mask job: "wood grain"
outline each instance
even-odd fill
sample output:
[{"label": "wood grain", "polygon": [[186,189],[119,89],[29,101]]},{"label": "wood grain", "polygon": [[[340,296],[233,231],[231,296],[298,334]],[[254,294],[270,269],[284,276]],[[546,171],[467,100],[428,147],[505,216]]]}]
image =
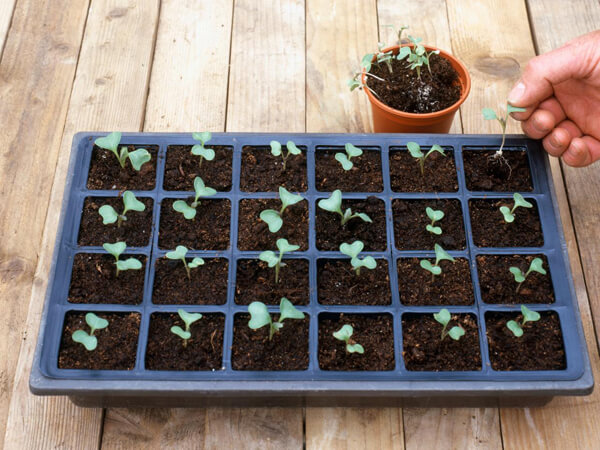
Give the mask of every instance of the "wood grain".
[{"label": "wood grain", "polygon": [[0,61],[3,52],[4,46],[13,14],[16,0],[3,0],[0,4]]}]

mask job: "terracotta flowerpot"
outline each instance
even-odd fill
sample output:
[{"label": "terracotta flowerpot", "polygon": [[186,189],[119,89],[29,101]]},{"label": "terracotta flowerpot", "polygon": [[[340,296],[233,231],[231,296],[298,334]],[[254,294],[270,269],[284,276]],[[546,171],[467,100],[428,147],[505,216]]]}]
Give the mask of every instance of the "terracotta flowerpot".
[{"label": "terracotta flowerpot", "polygon": [[[470,91],[471,83],[470,76],[465,66],[457,59],[445,51],[430,46],[424,45],[427,51],[440,50],[440,56],[448,60],[458,74],[461,91],[461,95],[458,101],[450,107],[436,112],[419,114],[400,111],[387,106],[373,95],[369,89],[364,89],[370,101],[372,110],[374,133],[447,133],[451,126],[455,114],[459,107],[466,99]],[[386,52],[392,50],[394,54],[398,54],[399,46],[391,46],[382,51]],[[362,81],[365,84],[365,72],[363,68]],[[403,46],[412,46],[412,44],[404,44]]]}]

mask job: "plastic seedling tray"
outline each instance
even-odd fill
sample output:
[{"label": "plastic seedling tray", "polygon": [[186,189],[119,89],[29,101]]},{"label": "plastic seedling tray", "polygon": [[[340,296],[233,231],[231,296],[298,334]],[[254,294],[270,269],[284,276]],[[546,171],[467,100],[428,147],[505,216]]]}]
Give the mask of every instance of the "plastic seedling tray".
[{"label": "plastic seedling tray", "polygon": [[[194,145],[191,134],[143,133],[124,133],[121,143],[158,147],[156,185],[151,191],[134,191],[137,196],[153,198],[154,203],[151,245],[130,249],[126,253],[146,255],[144,299],[139,305],[75,304],[67,302],[73,260],[76,253],[105,253],[102,247],[80,247],[77,242],[83,202],[86,197],[117,197],[119,190],[93,191],[85,188],[94,140],[106,133],[79,133],[74,138],[59,228],[43,317],[30,382],[32,392],[39,395],[67,395],[81,406],[154,405],[347,405],[408,404],[457,406],[499,404],[504,405],[543,404],[555,395],[587,395],[593,390],[593,381],[547,157],[538,142],[519,136],[507,136],[507,152],[526,149],[534,190],[522,194],[537,204],[543,232],[543,246],[480,248],[474,245],[469,214],[469,200],[484,198],[512,198],[512,192],[468,191],[464,174],[463,149],[496,149],[501,137],[492,135],[305,134],[215,133],[208,145],[232,146],[232,190],[218,193],[212,198],[229,199],[231,204],[230,245],[224,251],[192,251],[187,256],[220,257],[229,260],[227,297],[223,305],[183,306],[188,311],[223,314],[225,318],[222,369],[213,371],[155,371],[144,368],[150,316],[156,312],[176,312],[180,305],[162,305],[151,302],[155,262],[167,252],[158,247],[158,224],[163,198],[187,198],[191,193],[162,190],[167,147],[171,145]],[[300,194],[308,201],[309,219],[308,250],[295,252],[291,257],[307,259],[309,266],[310,297],[307,305],[297,307],[309,317],[308,369],[300,371],[251,371],[233,370],[231,361],[234,315],[247,312],[247,307],[234,302],[236,264],[240,259],[257,257],[259,252],[241,252],[237,248],[239,201],[246,198],[277,198],[276,192],[251,193],[240,190],[241,155],[243,146],[267,146],[271,140],[292,141],[307,150],[307,191]],[[454,198],[461,203],[466,239],[466,249],[449,252],[454,256],[468,259],[474,291],[474,304],[467,306],[445,306],[452,313],[470,313],[477,320],[481,366],[476,371],[408,371],[403,356],[402,318],[404,314],[437,312],[443,306],[411,306],[401,303],[396,261],[402,257],[433,257],[433,249],[401,251],[396,248],[392,205],[393,199],[434,199]],[[362,199],[372,195],[385,203],[387,242],[386,251],[364,253],[386,260],[389,267],[391,304],[384,306],[329,306],[318,303],[317,270],[319,259],[344,257],[341,253],[319,251],[316,246],[315,219],[318,200],[330,195],[315,189],[315,154],[321,147],[342,146],[347,142],[377,150],[381,153],[383,191],[370,193],[343,192],[343,199]],[[564,370],[498,371],[491,367],[485,319],[487,312],[519,312],[519,305],[487,304],[482,300],[476,258],[480,255],[545,255],[555,295],[555,303],[527,305],[535,311],[552,311],[559,316],[567,366]],[[137,312],[141,316],[135,366],[132,370],[91,370],[59,369],[57,363],[65,316],[70,311],[95,312]],[[393,322],[394,366],[390,371],[329,371],[320,369],[318,355],[318,319],[341,313],[350,314],[389,314]],[[406,193],[393,191],[390,182],[389,152],[391,147],[404,147],[409,140],[426,147],[436,143],[452,150],[458,178],[458,191],[445,193]],[[270,311],[278,311],[277,306],[269,306]]]}]

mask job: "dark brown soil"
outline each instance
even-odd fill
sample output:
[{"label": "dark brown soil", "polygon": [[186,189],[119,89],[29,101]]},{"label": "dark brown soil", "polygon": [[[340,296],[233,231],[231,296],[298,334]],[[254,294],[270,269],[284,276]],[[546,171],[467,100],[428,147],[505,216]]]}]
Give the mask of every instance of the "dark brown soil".
[{"label": "dark brown soil", "polygon": [[286,297],[295,305],[306,305],[309,301],[309,274],[308,261],[304,259],[284,259],[285,266],[281,268],[279,276],[279,283],[275,284],[275,268],[271,268],[263,261],[251,259],[239,259],[237,265],[236,292],[235,303],[247,305],[254,301],[259,301],[266,304],[279,305],[282,297]]},{"label": "dark brown soil", "polygon": [[503,157],[505,161],[493,158],[495,151],[469,151],[463,151],[463,156],[467,188],[472,191],[532,191],[533,189],[528,159],[525,151],[503,151]]},{"label": "dark brown soil", "polygon": [[[227,298],[228,262],[225,258],[204,258],[205,264],[190,270],[190,276],[189,280],[182,262],[161,258],[156,261],[155,270],[154,286],[152,302],[156,304],[211,304],[220,305],[225,303]],[[188,262],[193,258],[187,258]]]},{"label": "dark brown soil", "polygon": [[[233,370],[252,370],[263,371],[268,370],[279,371],[306,370],[309,364],[308,343],[309,317],[305,315],[304,320],[292,319],[285,319],[282,328],[274,334],[272,340],[269,341],[269,326],[254,330],[248,328],[249,314],[237,314],[234,319],[234,331],[231,361]],[[272,315],[272,320],[276,321],[280,315]]]},{"label": "dark brown soil", "polygon": [[115,257],[108,254],[90,254],[80,253],[75,255],[68,299],[69,303],[124,304],[140,304],[143,299],[143,293],[145,273],[145,255],[121,255],[119,260],[123,260],[134,257],[144,264],[141,269],[120,271],[117,278],[116,273]]},{"label": "dark brown soil", "polygon": [[[164,199],[161,204],[159,239],[159,247],[165,249],[175,249],[178,244],[194,250],[226,250],[229,246],[229,238],[231,205],[228,199],[201,200],[201,204],[197,207],[197,213],[194,219],[188,220],[180,213],[175,211],[172,206],[176,199]],[[190,204],[194,200],[188,198],[186,203]]]},{"label": "dark brown soil", "polygon": [[527,322],[523,327],[524,334],[518,338],[505,326],[509,320],[517,320],[521,323],[522,317],[520,313],[498,313],[486,313],[487,335],[489,346],[490,361],[494,370],[504,371],[521,370],[563,370],[567,367],[560,324],[557,314],[553,312],[540,312],[541,318],[535,322]]},{"label": "dark brown soil", "polygon": [[147,370],[176,370],[180,371],[199,370],[220,370],[222,366],[224,323],[224,316],[220,314],[203,314],[202,318],[192,324],[190,329],[191,337],[184,346],[184,340],[170,331],[171,327],[176,325],[185,330],[185,325],[178,314],[160,313],[151,315],[145,363]]},{"label": "dark brown soil", "polygon": [[87,197],[84,202],[81,222],[79,231],[78,244],[84,246],[100,246],[104,243],[110,243],[120,241],[126,242],[129,247],[140,247],[148,245],[152,232],[152,224],[153,202],[151,198],[138,198],[147,208],[143,211],[130,211],[126,213],[127,220],[122,222],[119,228],[116,223],[104,225],[102,217],[97,211],[104,205],[112,206],[120,215],[124,208],[122,198],[92,197]]},{"label": "dark brown soil", "polygon": [[[286,164],[286,170],[283,172],[283,160],[281,156],[277,157],[273,156],[269,147],[256,147],[244,146],[242,153],[242,162],[240,178],[240,190],[250,192],[257,192],[278,191],[279,186],[283,186],[290,191],[295,192],[307,191],[306,147],[298,146],[302,151],[302,155],[290,155]],[[287,155],[287,148],[282,143],[282,151]]]},{"label": "dark brown soil", "polygon": [[110,324],[105,329],[95,331],[94,335],[97,339],[97,348],[92,351],[87,351],[83,345],[72,340],[72,334],[77,330],[85,330],[89,335],[90,329],[85,320],[86,312],[68,312],[65,318],[58,361],[58,367],[62,369],[116,370],[132,370],[135,365],[137,344],[140,321],[140,315],[136,313],[96,313],[97,316],[107,320]]},{"label": "dark brown soil", "polygon": [[287,207],[283,215],[283,225],[277,233],[271,233],[266,222],[260,220],[260,214],[263,210],[272,209],[279,211],[282,203],[277,199],[241,199],[240,204],[238,226],[238,249],[244,251],[253,251],[276,250],[276,241],[280,238],[286,238],[290,244],[299,245],[301,251],[308,250],[308,206],[306,200]]},{"label": "dark brown soil", "polygon": [[347,208],[351,208],[353,214],[360,213],[366,213],[373,222],[368,223],[359,218],[353,218],[341,227],[341,215],[316,207],[316,237],[318,250],[339,251],[339,247],[343,242],[352,243],[357,240],[361,240],[364,244],[364,251],[383,251],[387,248],[385,206],[384,202],[374,197],[369,197],[365,200],[342,200],[342,213]]},{"label": "dark brown soil", "polygon": [[383,189],[383,184],[381,158],[381,154],[380,150],[367,150],[363,148],[363,155],[351,158],[354,167],[346,172],[335,158],[336,153],[345,153],[344,147],[337,147],[326,150],[317,148],[315,155],[316,160],[315,167],[316,186],[319,191],[331,192],[338,189],[344,192],[381,192]]},{"label": "dark brown soil", "polygon": [[[424,165],[424,174],[421,174],[420,167],[418,160],[412,157],[405,148],[401,150],[398,147],[390,149],[390,178],[392,190],[398,192],[454,192],[458,191],[458,184],[453,151],[444,149],[446,156],[443,156],[437,152],[434,152],[426,158]],[[429,150],[425,148],[424,153]]]},{"label": "dark brown soil", "polygon": [[401,111],[412,113],[430,113],[445,109],[456,103],[460,98],[461,90],[457,73],[446,59],[437,55],[432,55],[430,59],[431,75],[424,65],[421,70],[421,79],[419,79],[416,70],[411,70],[405,60],[400,61],[392,60],[392,74],[384,62],[379,67],[374,64],[370,72],[386,81],[380,81],[367,76],[367,85],[377,93],[378,97],[384,104]]},{"label": "dark brown soil", "polygon": [[193,191],[193,180],[198,176],[204,181],[205,185],[213,188],[219,191],[227,191],[231,190],[232,182],[232,157],[233,151],[232,147],[226,146],[213,146],[207,145],[206,148],[212,148],[215,152],[215,157],[212,161],[202,160],[202,165],[200,165],[200,156],[192,155],[191,150],[192,146],[174,146],[167,147],[167,152],[163,186],[165,190],[184,191]]},{"label": "dark brown soil", "polygon": [[377,267],[372,270],[362,267],[358,276],[351,265],[349,259],[341,260],[319,260],[318,265],[318,303],[329,305],[390,305],[391,297],[388,266],[387,260],[377,258]]},{"label": "dark brown soil", "polygon": [[[555,299],[547,260],[544,255],[485,255],[477,257],[477,261],[481,292],[482,300],[487,303],[498,304],[523,304],[538,303],[545,304],[554,303]],[[519,267],[523,273],[527,272],[531,261],[537,257],[541,258],[544,262],[543,266],[548,275],[543,275],[533,271],[522,284],[517,294],[518,283],[515,282],[513,274],[509,271],[509,267]]]},{"label": "dark brown soil", "polygon": [[[446,250],[464,249],[466,244],[462,210],[459,200],[450,199],[412,200],[396,199],[392,202],[396,248],[400,250],[433,250],[435,243],[439,244]],[[438,236],[427,231],[425,226],[431,222],[426,213],[426,207],[444,211],[445,217],[435,225],[442,228],[442,234]]]},{"label": "dark brown soil", "polygon": [[[395,368],[393,323],[391,315],[346,315],[342,314],[338,317],[319,318],[319,348],[318,353],[319,365],[322,370],[343,371],[387,371]],[[347,324],[351,325],[353,329],[352,340],[364,347],[364,354],[353,353],[351,354],[346,351],[346,343],[333,337],[333,334]]]},{"label": "dark brown soil", "polygon": [[134,170],[128,158],[124,169],[121,168],[117,158],[111,151],[100,148],[94,145],[91,158],[90,167],[88,175],[87,188],[97,190],[150,190],[154,189],[156,178],[156,163],[158,151],[158,146],[137,146],[129,145],[127,149],[131,152],[140,148],[145,148],[151,155],[151,160],[143,165],[139,172]]},{"label": "dark brown soil", "polygon": [[443,326],[434,319],[432,314],[405,314],[402,319],[403,335],[403,355],[407,371],[481,371],[481,359],[477,324],[474,316],[469,314],[452,314],[452,319],[448,325],[447,331],[458,324],[465,330],[465,334],[458,342],[447,336],[442,341],[441,336]]},{"label": "dark brown soil", "polygon": [[[456,258],[454,262],[444,260],[439,263],[443,273],[432,278],[432,274],[420,267],[420,258],[402,258],[397,261],[398,273],[398,280],[401,303],[409,305],[470,305],[474,303],[474,296],[468,259],[463,258]],[[431,258],[432,264],[435,258]]]},{"label": "dark brown soil", "polygon": [[538,247],[543,245],[544,241],[536,201],[530,198],[526,200],[533,204],[533,208],[518,207],[514,212],[515,220],[511,223],[506,223],[499,208],[505,206],[512,208],[514,201],[510,199],[478,199],[469,201],[470,214],[474,244],[480,247]]}]

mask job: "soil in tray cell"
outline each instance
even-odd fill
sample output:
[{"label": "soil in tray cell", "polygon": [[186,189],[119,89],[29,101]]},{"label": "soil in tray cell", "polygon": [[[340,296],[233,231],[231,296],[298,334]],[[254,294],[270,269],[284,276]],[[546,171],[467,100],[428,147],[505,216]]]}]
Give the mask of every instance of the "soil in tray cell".
[{"label": "soil in tray cell", "polygon": [[263,210],[272,209],[277,211],[281,210],[281,203],[279,199],[244,199],[240,201],[238,232],[238,249],[244,251],[263,251],[268,249],[276,250],[276,241],[280,238],[286,238],[290,244],[299,245],[302,252],[308,249],[308,205],[305,200],[286,208],[282,217],[283,225],[277,233],[270,233],[267,223],[260,219],[260,214]]},{"label": "soil in tray cell", "polygon": [[[544,304],[555,303],[555,298],[548,263],[545,255],[482,255],[477,257],[478,274],[480,282],[481,295],[484,302],[495,304],[528,304],[535,303]],[[515,281],[513,274],[509,271],[510,267],[518,267],[524,275],[528,270],[531,262],[534,258],[541,258],[547,274],[545,275],[532,271],[521,285]]]},{"label": "soil in tray cell", "polygon": [[365,212],[373,222],[368,223],[357,217],[350,220],[342,227],[340,214],[323,210],[317,206],[316,211],[316,231],[317,249],[327,251],[339,251],[339,247],[343,242],[350,243],[360,239],[364,244],[364,251],[386,251],[386,226],[385,205],[383,201],[375,197],[369,197],[364,200],[342,200],[342,211],[351,208],[353,214]]},{"label": "soil in tray cell", "polygon": [[104,243],[111,243],[119,241],[125,241],[129,247],[141,247],[149,245],[152,232],[152,224],[153,202],[151,198],[138,198],[145,206],[145,211],[130,211],[126,213],[127,220],[123,220],[120,226],[116,223],[104,225],[102,216],[97,211],[104,205],[110,205],[119,215],[124,211],[123,198],[87,197],[84,203],[78,238],[78,244],[82,246],[100,246]]},{"label": "soil in tray cell", "polygon": [[309,301],[309,274],[308,261],[304,259],[291,259],[283,258],[285,265],[280,269],[279,282],[275,284],[275,268],[269,268],[266,262],[254,259],[239,259],[237,265],[235,303],[247,305],[254,301],[258,301],[272,305],[279,305],[282,297],[286,298],[295,305],[307,305]]},{"label": "soil in tray cell", "polygon": [[82,330],[89,334],[91,330],[85,320],[86,312],[77,312],[73,311],[66,314],[58,360],[58,367],[63,369],[114,370],[132,370],[135,365],[137,344],[140,321],[140,315],[136,313],[108,313],[100,312],[94,313],[99,317],[109,322],[108,327],[95,331],[94,335],[97,340],[97,346],[95,350],[89,351],[81,344],[73,341],[72,334],[77,330]]},{"label": "soil in tray cell", "polygon": [[121,167],[116,156],[109,150],[102,149],[96,146],[93,147],[87,183],[87,188],[95,190],[151,190],[155,187],[158,146],[128,145],[128,150],[132,152],[140,148],[145,148],[151,155],[151,160],[142,165],[140,171],[134,170],[128,158],[124,169]]},{"label": "soil in tray cell", "polygon": [[[460,201],[456,199],[405,200],[401,199],[394,199],[392,205],[396,248],[400,250],[433,250],[436,242],[446,250],[455,250],[464,249],[466,245],[462,211]],[[442,229],[442,235],[436,235],[426,230],[426,226],[431,222],[426,213],[427,206],[444,212],[444,218],[434,224]]]},{"label": "soil in tray cell", "polygon": [[490,361],[494,370],[503,371],[523,370],[527,371],[540,370],[564,370],[566,366],[565,353],[558,315],[554,312],[540,312],[541,317],[538,321],[526,323],[523,327],[523,335],[517,338],[505,325],[510,320],[516,320],[519,324],[523,320],[520,311],[509,313],[491,312],[486,314],[487,337],[489,346]]},{"label": "soil in tray cell", "polygon": [[388,262],[384,259],[376,259],[377,267],[372,270],[362,267],[358,276],[350,263],[350,259],[330,259],[326,260],[319,260],[317,273],[318,281],[318,303],[329,305],[387,305],[391,304],[391,298]]},{"label": "soil in tray cell", "polygon": [[[159,247],[163,249],[174,249],[179,245],[185,246],[189,249],[200,250],[226,250],[229,245],[231,203],[228,199],[200,200],[195,218],[190,220],[185,219],[183,215],[173,209],[174,199],[164,199],[161,204],[159,239]],[[183,199],[190,205],[193,198]]]},{"label": "soil in tray cell", "polygon": [[[309,364],[308,345],[309,317],[305,314],[305,319],[287,319],[283,321],[283,327],[273,334],[272,340],[269,340],[269,325],[255,330],[248,328],[248,322],[251,317],[247,314],[237,314],[234,319],[234,330],[231,361],[234,370],[279,371],[306,370]],[[271,314],[272,320],[276,322],[279,318],[279,314]]]},{"label": "soil in tray cell", "polygon": [[[155,275],[152,302],[156,304],[186,304],[205,305],[209,304],[220,305],[225,303],[227,298],[228,262],[226,258],[203,258],[204,264],[195,268],[190,268],[190,277],[188,278],[183,262],[179,260],[172,260],[161,258],[155,262]],[[188,264],[193,258],[187,258]]]},{"label": "soil in tray cell", "polygon": [[506,223],[500,210],[501,206],[513,207],[514,203],[512,198],[508,199],[484,199],[470,200],[469,205],[473,238],[474,244],[480,247],[538,247],[544,244],[543,235],[536,202],[529,198],[524,199],[533,204],[532,208],[517,207],[514,212],[515,220],[511,223]]},{"label": "soil in tray cell", "polygon": [[[437,152],[431,153],[425,160],[423,173],[421,173],[419,161],[411,156],[409,152],[404,148],[395,147],[390,149],[390,178],[392,190],[396,192],[454,192],[458,191],[458,183],[453,151],[444,148],[446,157]],[[430,148],[423,146],[422,150],[425,154]]]},{"label": "soil in tray cell", "polygon": [[[470,305],[474,303],[474,297],[473,288],[468,260],[464,258],[455,258],[454,262],[444,260],[439,263],[443,273],[434,276],[428,271],[420,267],[420,258],[402,258],[397,261],[399,290],[401,304],[417,306],[430,305]],[[434,263],[435,258],[426,258]]]},{"label": "soil in tray cell", "polygon": [[145,362],[146,369],[153,370],[175,370],[179,371],[206,370],[220,370],[222,365],[224,323],[224,316],[220,314],[212,314],[208,313],[202,314],[202,318],[192,324],[190,328],[191,337],[186,341],[171,332],[171,326],[178,326],[185,331],[185,325],[177,313],[156,313],[151,316]]},{"label": "soil in tray cell", "polygon": [[481,360],[477,322],[475,317],[470,314],[453,314],[446,330],[449,330],[455,326],[461,326],[466,333],[457,341],[446,335],[442,340],[441,335],[443,326],[434,319],[433,314],[405,314],[402,319],[403,347],[403,355],[407,371],[481,371]]},{"label": "soil in tray cell", "polygon": [[338,189],[344,192],[381,192],[383,189],[383,184],[381,158],[381,152],[378,150],[368,150],[363,148],[363,155],[350,158],[353,166],[350,170],[344,170],[341,165],[335,158],[336,153],[346,154],[344,147],[336,147],[331,149],[318,149],[315,153],[316,160],[315,167],[316,186],[319,191],[331,192]]},{"label": "soil in tray cell", "polygon": [[200,164],[200,156],[192,155],[191,150],[192,146],[186,146],[174,145],[167,148],[165,172],[163,185],[165,190],[178,191],[193,191],[193,182],[196,176],[202,178],[206,186],[211,187],[219,191],[227,191],[231,190],[232,182],[232,160],[233,148],[228,146],[213,146],[207,145],[206,148],[213,149],[215,153],[215,157],[211,162],[203,158]]},{"label": "soil in tray cell", "polygon": [[464,150],[463,154],[464,166],[467,188],[472,191],[517,191],[524,192],[533,190],[532,182],[528,159],[527,155],[525,151],[503,151],[502,158],[494,158],[495,151],[468,150]]},{"label": "soil in tray cell", "polygon": [[[319,346],[318,354],[319,366],[322,370],[341,371],[387,371],[395,369],[394,342],[394,337],[392,316],[387,314],[377,315],[351,315],[341,314],[337,317],[328,315],[320,317],[319,324]],[[353,329],[352,339],[354,344],[360,344],[364,349],[364,353],[347,353],[346,348],[346,343],[335,338],[332,333],[340,330],[346,324],[351,325]]]},{"label": "soil in tray cell", "polygon": [[142,255],[121,255],[119,259],[124,260],[133,257],[142,262],[142,269],[120,271],[117,277],[116,271],[115,258],[108,254],[90,254],[80,253],[75,255],[68,298],[69,303],[124,304],[142,304],[145,273],[145,267],[146,257]]},{"label": "soil in tray cell", "polygon": [[[242,161],[240,179],[240,187],[242,191],[251,192],[260,192],[277,191],[281,185],[291,192],[307,191],[306,147],[298,146],[303,152],[299,155],[292,155],[291,153],[287,159],[285,172],[283,169],[283,158],[280,156],[275,156],[271,154],[271,148],[267,146],[255,147],[245,146],[242,151]],[[282,142],[282,153],[287,156],[287,149]]]}]

